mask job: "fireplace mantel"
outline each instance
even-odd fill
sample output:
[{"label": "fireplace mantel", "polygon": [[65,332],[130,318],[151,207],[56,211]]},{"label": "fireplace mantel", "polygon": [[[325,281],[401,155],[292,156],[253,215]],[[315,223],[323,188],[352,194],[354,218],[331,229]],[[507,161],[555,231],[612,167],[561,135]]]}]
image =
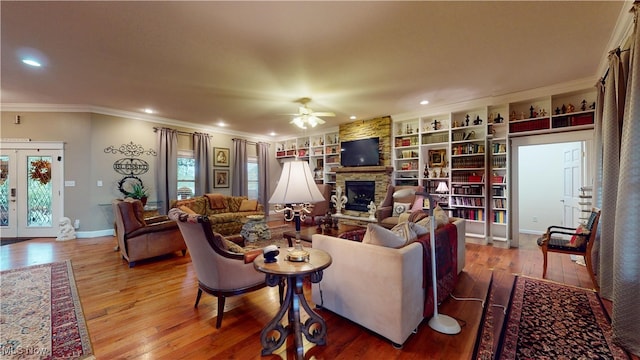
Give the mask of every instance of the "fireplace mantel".
[{"label": "fireplace mantel", "polygon": [[357,173],[361,172],[368,173],[383,172],[390,175],[393,171],[393,167],[387,166],[359,166],[357,167],[339,167],[335,169],[335,173]]}]

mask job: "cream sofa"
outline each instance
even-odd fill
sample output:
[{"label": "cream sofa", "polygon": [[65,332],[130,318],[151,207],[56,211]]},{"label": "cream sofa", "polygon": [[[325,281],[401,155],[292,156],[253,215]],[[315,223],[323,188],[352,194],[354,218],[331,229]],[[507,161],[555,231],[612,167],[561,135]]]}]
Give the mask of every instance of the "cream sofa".
[{"label": "cream sofa", "polygon": [[[423,246],[419,243],[412,243],[400,249],[389,248],[318,234],[312,237],[313,248],[327,251],[332,257],[332,264],[325,270],[322,282],[312,285],[312,300],[316,304],[348,319],[386,338],[399,345],[403,344],[423,320],[425,292],[422,287],[423,277]],[[450,218],[457,229],[457,273],[461,272],[465,265],[465,219]]]}]

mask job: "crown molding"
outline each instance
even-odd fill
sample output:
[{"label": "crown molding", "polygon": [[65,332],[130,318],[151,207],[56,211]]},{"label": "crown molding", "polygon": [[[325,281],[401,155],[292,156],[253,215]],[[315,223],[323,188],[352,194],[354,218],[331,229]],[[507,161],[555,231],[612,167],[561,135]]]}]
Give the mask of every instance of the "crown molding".
[{"label": "crown molding", "polygon": [[251,139],[260,141],[273,142],[273,138],[254,134],[230,130],[222,127],[212,127],[190,122],[155,116],[151,114],[145,114],[103,107],[77,104],[51,104],[29,103],[2,103],[0,107],[2,111],[11,112],[75,112],[92,113],[117,117],[121,117],[136,120],[156,123],[168,126],[185,127],[191,128],[197,131],[226,134],[225,135],[246,137]]},{"label": "crown molding", "polygon": [[415,119],[419,117],[446,114],[453,112],[462,111],[490,106],[496,106],[559,94],[567,93],[575,91],[587,89],[595,86],[597,80],[594,74],[594,77],[575,80],[543,87],[516,92],[498,95],[494,95],[482,98],[474,99],[462,102],[446,104],[436,105],[420,111],[409,112],[400,114],[392,115],[393,122]]}]

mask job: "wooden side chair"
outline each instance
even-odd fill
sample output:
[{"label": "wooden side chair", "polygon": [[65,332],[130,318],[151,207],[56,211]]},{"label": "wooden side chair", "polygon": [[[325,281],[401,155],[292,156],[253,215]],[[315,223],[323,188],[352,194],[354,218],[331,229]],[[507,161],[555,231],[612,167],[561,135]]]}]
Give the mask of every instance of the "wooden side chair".
[{"label": "wooden side chair", "polygon": [[599,287],[594,274],[592,264],[592,249],[594,245],[599,221],[600,213],[599,209],[593,208],[586,224],[575,228],[559,226],[551,226],[547,228],[547,232],[536,241],[542,251],[544,260],[543,263],[543,273],[542,277],[545,279],[547,270],[547,257],[549,252],[578,255],[584,256],[587,270],[593,283],[594,288],[598,291]]}]

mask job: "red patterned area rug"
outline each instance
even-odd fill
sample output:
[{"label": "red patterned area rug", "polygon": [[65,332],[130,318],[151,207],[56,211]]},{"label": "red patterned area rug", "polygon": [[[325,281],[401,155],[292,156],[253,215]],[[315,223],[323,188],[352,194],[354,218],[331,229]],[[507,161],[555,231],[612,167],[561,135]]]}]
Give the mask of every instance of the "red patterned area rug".
[{"label": "red patterned area rug", "polygon": [[0,359],[95,359],[78,295],[70,261],[66,261],[8,270],[0,272]]},{"label": "red patterned area rug", "polygon": [[[612,331],[609,317],[606,313],[598,293],[591,290],[564,285],[549,281],[518,276],[515,281],[506,316],[506,320],[498,338],[488,335],[493,333],[495,310],[490,298],[485,310],[477,341],[475,359],[629,359],[628,354],[612,341]],[[497,346],[493,347],[493,341],[498,341]],[[497,351],[490,351],[496,347]]]}]

